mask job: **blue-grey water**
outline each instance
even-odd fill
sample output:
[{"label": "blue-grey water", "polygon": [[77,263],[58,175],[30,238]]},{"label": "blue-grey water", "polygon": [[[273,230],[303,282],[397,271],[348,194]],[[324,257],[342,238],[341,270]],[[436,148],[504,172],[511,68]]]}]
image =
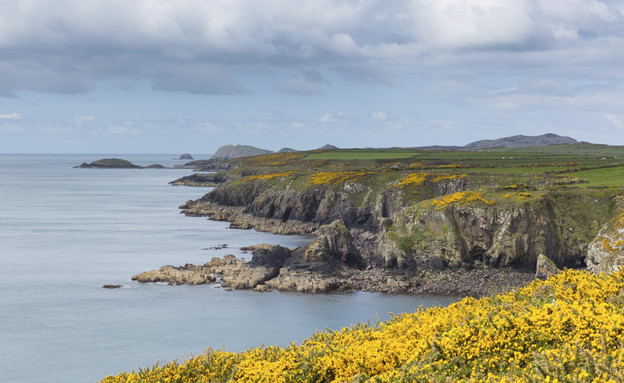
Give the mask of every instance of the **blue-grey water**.
[{"label": "blue-grey water", "polygon": [[[198,199],[211,189],[169,186],[169,181],[191,173],[183,169],[73,169],[75,165],[110,156],[106,155],[0,155],[0,382],[94,382],[108,375],[200,353],[207,347],[237,351],[266,344],[288,345],[292,341],[300,342],[318,329],[335,329],[355,323],[388,318],[388,313],[412,312],[419,306],[447,305],[452,298],[429,296],[397,296],[365,293],[335,294],[256,293],[249,291],[226,291],[215,286],[170,286],[163,284],[139,284],[129,280],[132,275],[168,264],[205,263],[212,257],[231,253],[243,257],[250,257],[238,250],[242,246],[265,242],[293,247],[306,243],[308,239],[296,236],[280,236],[248,230],[228,230],[228,224],[179,214],[178,206],[190,199]],[[142,166],[156,163],[166,165],[181,164],[171,155],[125,155],[120,156]],[[103,284],[122,284],[124,288],[111,290],[102,288]],[[227,250],[203,250],[226,243]]]}]

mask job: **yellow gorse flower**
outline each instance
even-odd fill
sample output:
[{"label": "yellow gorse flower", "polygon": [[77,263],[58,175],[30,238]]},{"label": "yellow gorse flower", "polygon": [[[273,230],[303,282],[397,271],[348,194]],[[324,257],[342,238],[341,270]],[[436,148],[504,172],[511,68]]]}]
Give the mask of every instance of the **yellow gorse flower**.
[{"label": "yellow gorse flower", "polygon": [[318,332],[300,345],[261,347],[238,353],[210,350],[181,364],[174,361],[166,365],[105,378],[102,383],[137,382],[434,382],[624,382],[624,271],[597,276],[584,271],[567,270],[544,281],[536,281],[524,288],[502,295],[480,299],[468,298],[444,308],[419,309],[415,313],[398,315],[383,323],[357,325],[339,330]]},{"label": "yellow gorse flower", "polygon": [[309,176],[308,181],[308,185],[335,184],[339,184],[348,181],[355,181],[363,176],[372,174],[372,172],[365,171],[361,172],[357,171],[344,171],[340,172],[321,172],[315,173]]}]

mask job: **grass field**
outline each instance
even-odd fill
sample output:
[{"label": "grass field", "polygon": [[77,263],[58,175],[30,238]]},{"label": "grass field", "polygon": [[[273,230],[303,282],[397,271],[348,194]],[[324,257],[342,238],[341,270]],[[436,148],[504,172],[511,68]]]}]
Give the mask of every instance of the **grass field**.
[{"label": "grass field", "polygon": [[355,149],[349,149],[345,150],[335,150],[311,153],[305,157],[305,159],[314,160],[370,160],[393,159],[402,159],[411,158],[420,155],[420,153],[416,151],[406,150],[397,150]]},{"label": "grass field", "polygon": [[[234,170],[235,178],[265,179],[276,186],[285,187],[306,188],[316,173],[323,173],[326,177],[352,182],[357,179],[348,177],[353,172],[367,176],[358,177],[357,181],[376,190],[391,187],[394,183],[410,174],[421,172],[424,178],[433,179],[442,176],[464,176],[470,187],[485,188],[492,191],[509,184],[529,185],[539,189],[569,185],[586,187],[624,186],[624,146],[609,146],[582,143],[578,144],[517,148],[496,148],[471,151],[465,150],[437,150],[408,148],[368,149],[341,149],[305,152],[283,153],[243,158],[241,167]],[[281,183],[284,178],[289,178],[288,183]]]},{"label": "grass field", "polygon": [[574,172],[570,174],[588,181],[588,183],[583,185],[590,186],[618,186],[616,187],[624,186],[624,166],[616,166],[612,167],[608,167]]}]

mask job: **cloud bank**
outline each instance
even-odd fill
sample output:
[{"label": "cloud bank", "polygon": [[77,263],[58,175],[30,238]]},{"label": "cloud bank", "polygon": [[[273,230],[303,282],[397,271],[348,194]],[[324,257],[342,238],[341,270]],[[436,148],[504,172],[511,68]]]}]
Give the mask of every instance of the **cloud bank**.
[{"label": "cloud bank", "polygon": [[269,0],[220,2],[195,0],[139,0],[135,1],[107,0],[80,1],[76,0],[5,0],[0,6],[0,96],[13,96],[23,90],[72,94],[89,92],[98,82],[107,81],[124,83],[148,79],[155,90],[201,94],[245,94],[254,92],[241,78],[250,73],[257,74],[290,70],[298,75],[275,85],[275,91],[301,95],[322,95],[322,77],[331,74],[356,82],[395,85],[398,77],[408,74],[429,74],[468,71],[491,74],[523,73],[543,69],[564,77],[621,78],[620,64],[624,58],[624,7],[622,1],[572,0],[421,0],[306,1],[300,2]]}]

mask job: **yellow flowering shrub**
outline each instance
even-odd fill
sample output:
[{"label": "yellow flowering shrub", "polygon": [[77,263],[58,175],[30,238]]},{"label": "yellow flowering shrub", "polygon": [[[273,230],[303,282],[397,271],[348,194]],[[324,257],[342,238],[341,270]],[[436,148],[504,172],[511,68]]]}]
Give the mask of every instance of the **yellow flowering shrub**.
[{"label": "yellow flowering shrub", "polygon": [[438,168],[458,168],[467,167],[469,166],[457,164],[448,164],[446,165],[438,165]]},{"label": "yellow flowering shrub", "polygon": [[419,186],[426,181],[436,183],[442,181],[450,181],[468,176],[465,174],[457,175],[459,174],[441,174],[422,172],[417,172],[409,174],[402,179],[397,185],[402,188]]},{"label": "yellow flowering shrub", "polygon": [[367,175],[372,174],[372,172],[362,171],[342,171],[338,172],[318,172],[313,174],[309,176],[308,181],[308,185],[333,184],[338,184],[342,183],[346,181],[356,181],[361,177]]},{"label": "yellow flowering shrub", "polygon": [[462,204],[471,205],[478,202],[486,204],[491,205],[495,204],[495,201],[487,200],[483,197],[483,194],[479,192],[469,191],[463,191],[450,194],[430,200],[425,203],[425,206],[435,206],[438,210],[452,204]]},{"label": "yellow flowering shrub", "polygon": [[287,177],[292,175],[297,172],[295,171],[288,171],[284,172],[274,173],[258,175],[250,176],[244,179],[244,182],[257,179],[263,180],[267,180],[276,178],[280,178]]},{"label": "yellow flowering shrub", "polygon": [[444,308],[419,309],[415,313],[398,315],[383,323],[357,325],[339,330],[318,332],[300,345],[262,347],[238,353],[211,350],[182,364],[175,362],[159,367],[106,377],[101,383],[161,382],[439,382],[624,382],[624,271],[596,276],[585,271],[568,270],[543,281],[536,281],[524,288],[502,295],[480,299],[468,298]]}]

